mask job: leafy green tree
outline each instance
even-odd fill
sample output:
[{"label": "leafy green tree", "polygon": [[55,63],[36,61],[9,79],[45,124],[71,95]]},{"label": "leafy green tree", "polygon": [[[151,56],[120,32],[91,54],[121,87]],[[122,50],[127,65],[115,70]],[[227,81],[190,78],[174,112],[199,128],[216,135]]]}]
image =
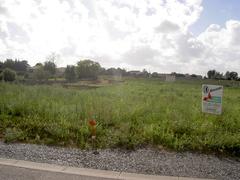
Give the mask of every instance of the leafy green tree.
[{"label": "leafy green tree", "polygon": [[56,64],[60,57],[60,55],[56,54],[58,53],[53,52],[46,57],[47,61],[50,61],[54,63],[55,64]]},{"label": "leafy green tree", "polygon": [[0,72],[3,68],[3,62],[0,61]]},{"label": "leafy green tree", "polygon": [[218,72],[215,70],[209,70],[207,73],[208,79],[223,79],[223,74],[219,72]]},{"label": "leafy green tree", "polygon": [[65,78],[66,80],[71,82],[75,80],[76,78],[75,67],[70,65],[67,65],[65,72]]},{"label": "leafy green tree", "polygon": [[148,71],[144,68],[142,71],[144,77],[149,77],[150,73],[148,73]]},{"label": "leafy green tree", "polygon": [[4,69],[2,73],[4,81],[10,81],[10,82],[15,80],[16,78],[16,72],[15,71],[8,68],[7,68],[5,69]]},{"label": "leafy green tree", "polygon": [[14,69],[15,64],[13,60],[11,59],[6,59],[6,60],[3,65],[3,68],[8,68],[14,70],[15,68]]},{"label": "leafy green tree", "polygon": [[8,68],[14,70],[14,71],[22,73],[26,72],[29,66],[28,62],[26,60],[22,60],[22,61],[16,59],[14,62],[12,59],[7,59],[3,64],[3,68]]},{"label": "leafy green tree", "polygon": [[108,75],[114,75],[119,74],[118,70],[115,68],[107,68],[109,69],[105,70],[105,74]]},{"label": "leafy green tree", "polygon": [[230,72],[229,75],[231,80],[237,80],[238,78],[238,73],[236,72]]},{"label": "leafy green tree", "polygon": [[158,73],[156,72],[154,72],[150,75],[155,78],[158,77]]},{"label": "leafy green tree", "polygon": [[37,62],[35,66],[43,66],[43,64],[39,62],[38,63]]},{"label": "leafy green tree", "polygon": [[[47,59],[44,63],[43,68],[44,66],[44,70],[46,73],[46,75],[48,75],[52,77],[54,77],[56,73],[57,69],[56,61],[57,62],[59,58],[59,55],[54,52],[53,52],[47,56],[46,59]],[[55,79],[56,81],[56,76]]]},{"label": "leafy green tree", "polygon": [[0,81],[4,80],[3,79],[3,73],[1,71],[0,76]]},{"label": "leafy green tree", "polygon": [[38,63],[35,67],[34,72],[33,70],[33,75],[34,79],[42,81],[42,80],[47,79],[48,75],[46,71],[44,71],[44,66],[40,63]]},{"label": "leafy green tree", "polygon": [[198,77],[197,76],[196,74],[191,74],[190,76],[194,78]]},{"label": "leafy green tree", "polygon": [[44,71],[48,72],[48,74],[53,75],[51,76],[55,75],[56,71],[56,64],[54,62],[50,61],[46,61],[46,63],[45,61],[43,67]]},{"label": "leafy green tree", "polygon": [[26,60],[18,61],[20,60],[15,60],[15,71],[24,72],[26,72],[29,66],[28,62]]},{"label": "leafy green tree", "polygon": [[[115,76],[117,75],[118,76],[123,76],[127,74],[126,70],[125,69],[117,68],[109,68],[109,69],[102,71],[104,72],[100,74],[112,75]],[[103,69],[105,68],[100,68]]]},{"label": "leafy green tree", "polygon": [[219,79],[217,80],[222,79],[223,79],[223,74],[219,72],[216,72],[214,76],[214,79]]},{"label": "leafy green tree", "polygon": [[231,80],[230,73],[231,72],[227,71],[224,76],[225,76],[225,79],[230,80]]},{"label": "leafy green tree", "polygon": [[208,79],[214,79],[216,74],[216,70],[209,70],[207,73]]},{"label": "leafy green tree", "polygon": [[0,81],[2,81],[3,77],[2,70],[3,72],[3,62],[0,61]]},{"label": "leafy green tree", "polygon": [[82,60],[77,63],[76,71],[77,71],[78,78],[87,78],[96,79],[101,69],[101,67],[99,63],[97,62],[95,62],[91,60]]}]

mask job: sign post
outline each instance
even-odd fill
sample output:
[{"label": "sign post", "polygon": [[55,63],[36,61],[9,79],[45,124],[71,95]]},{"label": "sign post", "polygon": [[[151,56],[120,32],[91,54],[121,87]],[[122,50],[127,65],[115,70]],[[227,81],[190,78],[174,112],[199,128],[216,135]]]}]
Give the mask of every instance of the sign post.
[{"label": "sign post", "polygon": [[220,115],[222,112],[222,102],[223,90],[223,86],[215,85],[211,85],[203,84],[202,87],[202,112],[214,114]]}]

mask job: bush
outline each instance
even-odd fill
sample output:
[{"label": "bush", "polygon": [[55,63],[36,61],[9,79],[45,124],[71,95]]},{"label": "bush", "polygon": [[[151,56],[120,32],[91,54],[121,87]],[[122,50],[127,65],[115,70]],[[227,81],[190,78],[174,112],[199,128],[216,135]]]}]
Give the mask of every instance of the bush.
[{"label": "bush", "polygon": [[10,69],[6,68],[7,69],[4,69],[3,73],[3,77],[4,81],[14,81],[16,78],[16,72]]}]

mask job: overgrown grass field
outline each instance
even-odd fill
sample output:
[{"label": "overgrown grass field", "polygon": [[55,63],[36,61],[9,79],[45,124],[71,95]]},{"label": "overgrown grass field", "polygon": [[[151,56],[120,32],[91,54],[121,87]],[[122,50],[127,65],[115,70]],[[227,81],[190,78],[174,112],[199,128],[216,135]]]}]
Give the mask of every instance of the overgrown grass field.
[{"label": "overgrown grass field", "polygon": [[203,114],[201,111],[201,83],[192,83],[182,82],[168,83],[155,80],[128,80],[123,83],[110,86],[87,90],[66,89],[58,86],[50,86],[40,85],[30,86],[4,83],[0,83],[0,132],[1,138],[7,142],[20,141],[24,142],[49,144],[69,146],[83,148],[87,149],[92,147],[91,136],[88,125],[88,119],[95,118],[97,122],[97,131],[96,146],[99,148],[116,147],[133,148],[139,145],[152,145],[160,146],[176,150],[193,150],[204,151],[225,152],[237,155],[240,151],[240,88],[224,87],[223,110],[223,115],[217,115]]}]

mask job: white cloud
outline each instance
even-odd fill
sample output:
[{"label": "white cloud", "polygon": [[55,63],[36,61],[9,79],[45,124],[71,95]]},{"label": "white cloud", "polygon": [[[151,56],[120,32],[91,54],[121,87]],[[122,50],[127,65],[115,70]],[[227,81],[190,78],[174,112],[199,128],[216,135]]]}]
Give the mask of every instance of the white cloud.
[{"label": "white cloud", "polygon": [[159,26],[155,28],[156,32],[169,33],[174,32],[172,33],[179,31],[180,31],[180,27],[176,24],[173,23],[169,21],[163,21]]},{"label": "white cloud", "polygon": [[228,22],[227,20],[225,27],[222,27],[222,28],[218,25],[211,25],[202,33],[201,33],[197,39],[202,42],[205,47],[207,50],[204,54],[204,58],[203,58],[201,63],[213,69],[213,68],[224,72],[228,70],[231,70],[236,71],[240,74],[240,40],[239,36],[240,30],[240,21],[233,20],[229,20]]},{"label": "white cloud", "polygon": [[2,60],[9,57],[26,59],[33,65],[39,61],[44,61],[47,55],[53,52],[60,54],[61,58],[59,65],[73,64],[81,58],[92,58],[98,60],[104,67],[117,66],[140,69],[146,68],[153,71],[166,72],[173,72],[205,73],[210,68],[214,68],[225,71],[226,69],[239,71],[240,67],[239,62],[240,56],[239,52],[240,40],[239,36],[240,30],[240,22],[231,20],[226,23],[226,27],[221,27],[215,24],[211,25],[203,32],[198,37],[194,37],[189,31],[189,27],[198,20],[203,9],[201,5],[202,0],[160,0],[156,1],[152,0],[103,0],[99,1],[91,0],[83,0],[79,1],[69,0],[37,0],[31,1],[9,0],[0,0],[0,57]]}]

